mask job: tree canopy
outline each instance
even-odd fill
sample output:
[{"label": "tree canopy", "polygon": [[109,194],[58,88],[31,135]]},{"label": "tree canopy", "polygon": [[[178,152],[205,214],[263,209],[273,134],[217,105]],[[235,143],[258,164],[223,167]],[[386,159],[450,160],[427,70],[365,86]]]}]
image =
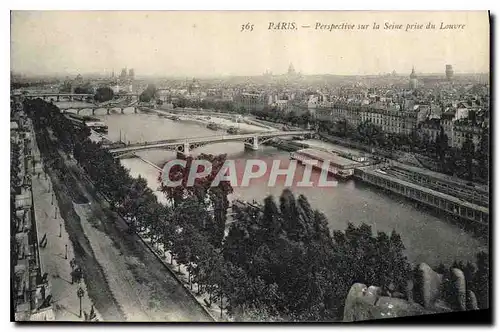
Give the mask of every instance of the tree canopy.
[{"label": "tree canopy", "polygon": [[157,98],[157,89],[155,85],[153,84],[148,84],[148,85],[145,90],[141,93],[139,97],[139,101],[144,102],[149,102]]},{"label": "tree canopy", "polygon": [[94,99],[99,102],[103,102],[108,101],[113,99],[114,95],[114,94],[113,90],[109,87],[101,87],[97,89],[95,95],[94,94]]}]

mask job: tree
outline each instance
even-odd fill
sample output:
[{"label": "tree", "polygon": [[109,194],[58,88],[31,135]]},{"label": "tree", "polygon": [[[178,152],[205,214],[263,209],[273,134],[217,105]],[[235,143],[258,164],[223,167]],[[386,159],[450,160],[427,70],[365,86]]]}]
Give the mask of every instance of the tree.
[{"label": "tree", "polygon": [[213,155],[201,154],[196,158],[200,160],[207,160],[212,166],[211,173],[205,177],[196,179],[193,185],[188,185],[188,179],[189,173],[195,159],[191,157],[186,158],[186,167],[182,167],[178,165],[171,168],[169,178],[173,181],[181,181],[180,185],[176,187],[168,187],[162,185],[161,189],[168,199],[173,202],[174,207],[178,207],[182,202],[188,199],[194,198],[207,209],[208,208],[213,211],[213,218],[202,219],[205,223],[203,226],[208,233],[213,245],[219,248],[223,239],[229,204],[228,196],[233,190],[229,181],[222,181],[216,186],[212,186],[213,181],[226,162],[226,155]]},{"label": "tree", "polygon": [[139,214],[142,206],[144,206],[152,200],[151,191],[147,186],[147,181],[140,177],[137,180],[133,181],[127,191],[127,195],[124,200],[123,204],[120,210],[122,214],[129,224],[129,228],[131,232],[135,232],[141,229],[140,224],[140,218]]},{"label": "tree", "polygon": [[69,80],[65,80],[63,84],[59,90],[60,92],[67,93],[71,93],[72,87],[72,85],[70,81]]},{"label": "tree", "polygon": [[94,94],[94,99],[99,102],[105,102],[113,99],[114,98],[114,94],[113,90],[109,87],[101,87],[97,89],[95,95]]},{"label": "tree", "polygon": [[472,163],[475,153],[475,147],[470,135],[471,134],[468,134],[462,146],[461,151],[463,157],[465,161],[466,173],[466,177],[470,182],[473,178],[473,161]]},{"label": "tree", "polygon": [[[271,196],[265,198],[262,210],[248,207],[235,211],[234,221],[224,242],[223,251],[224,257],[237,271],[226,276],[226,280],[234,280],[225,287],[243,295],[243,288],[247,293],[239,298],[229,294],[232,291],[226,290],[229,302],[226,307],[240,317],[240,309],[252,310],[252,303],[259,303],[259,309],[284,317],[306,321],[337,319],[342,315],[345,296],[354,282],[363,282],[368,284],[381,285],[394,291],[403,289],[406,284],[409,265],[404,254],[404,247],[400,237],[395,231],[391,234],[379,233],[377,237],[373,237],[371,227],[364,225],[356,227],[350,223],[345,232],[334,232],[333,238],[330,233],[327,220],[323,214],[313,210],[304,196],[295,197],[288,189],[281,194],[279,208]],[[260,284],[259,278],[268,288],[275,284],[273,299],[268,301],[245,301],[245,298],[252,298],[249,286],[236,286],[246,284],[250,279],[252,283]]]},{"label": "tree", "polygon": [[86,83],[79,86],[74,89],[74,93],[79,94],[91,94],[93,93],[93,89],[89,81]]},{"label": "tree", "polygon": [[358,125],[358,129],[357,130],[360,137],[362,141],[366,143],[371,147],[373,144],[383,142],[384,140],[383,134],[380,128],[371,122],[369,121],[365,121]]},{"label": "tree", "polygon": [[476,158],[475,158],[478,162],[478,176],[484,180],[488,180],[489,176],[489,168],[490,152],[489,154],[490,147],[489,136],[489,132],[488,128],[484,128],[481,133],[478,149],[476,153]]},{"label": "tree", "polygon": [[446,134],[444,133],[444,129],[441,125],[440,129],[440,133],[436,136],[435,147],[436,154],[440,163],[440,168],[443,170],[445,167],[445,158],[447,153],[449,149],[448,142],[448,138]]},{"label": "tree", "polygon": [[489,267],[489,255],[485,252],[481,252],[476,255],[477,261],[477,270],[474,277],[474,288],[478,301],[478,305],[480,309],[485,309],[489,308],[489,282],[490,278]]},{"label": "tree", "polygon": [[155,85],[153,84],[148,84],[148,85],[144,91],[140,94],[139,99],[140,102],[149,102],[157,98],[157,89]]}]

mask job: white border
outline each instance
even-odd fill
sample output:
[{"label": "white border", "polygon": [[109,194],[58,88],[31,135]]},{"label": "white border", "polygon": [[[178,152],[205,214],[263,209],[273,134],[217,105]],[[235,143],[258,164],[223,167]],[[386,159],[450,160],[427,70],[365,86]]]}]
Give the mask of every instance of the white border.
[{"label": "white border", "polygon": [[[9,97],[10,57],[9,53],[10,45],[10,15],[9,10],[52,10],[56,9],[77,10],[118,10],[202,10],[349,10],[483,10],[490,9],[493,14],[499,15],[498,1],[477,0],[468,2],[454,1],[446,2],[431,0],[421,0],[409,2],[399,0],[389,1],[352,0],[343,2],[335,2],[320,0],[294,0],[280,1],[258,0],[243,2],[214,0],[210,1],[196,1],[160,2],[150,0],[132,1],[122,1],[115,3],[93,0],[87,0],[75,2],[47,0],[42,2],[38,1],[19,1],[2,1],[1,6],[0,32],[5,51],[1,54],[4,71],[1,77],[2,86],[1,93],[1,104],[5,107],[0,113],[0,124],[4,129],[0,131],[4,137],[0,142],[1,156],[6,156],[1,159],[1,181],[0,188],[4,188],[0,201],[5,206],[2,210],[6,215],[9,208],[7,188],[10,181],[9,174],[9,142],[7,138],[9,131],[9,111]],[[4,239],[0,242],[2,246],[2,264],[5,273],[0,274],[2,290],[1,322],[4,328],[11,329],[15,328],[15,324],[9,323],[10,317],[10,276],[6,269],[9,265],[9,254],[10,248],[8,236],[8,217],[3,218],[3,228]],[[70,328],[76,331],[82,331],[88,327],[79,326],[49,326],[44,329],[63,329]],[[399,326],[357,326],[356,328],[369,328],[375,330],[385,330],[389,328],[403,328]],[[500,116],[496,106],[492,113],[496,113],[494,126],[495,130],[500,127]],[[430,330],[456,329],[458,327],[428,327],[424,326],[423,329]],[[156,326],[152,328],[174,330],[180,328],[175,326]],[[120,328],[127,325],[95,326],[92,328]],[[496,192],[494,206],[500,207],[500,196]],[[500,145],[495,145],[492,140],[492,145],[495,149],[494,154],[500,155]],[[307,330],[310,326],[289,326],[294,329]],[[129,326],[135,330],[146,330],[147,326]],[[260,325],[250,327],[267,330],[273,327]],[[204,329],[216,330],[222,327],[218,326],[203,326]],[[497,233],[500,226],[496,225],[493,238],[498,239]],[[495,97],[499,96],[499,86],[495,84]],[[347,328],[344,326],[333,326],[330,328],[341,329]],[[498,285],[496,277],[493,285]],[[38,329],[42,327],[32,327],[30,329]],[[500,24],[497,16],[496,25]],[[499,181],[497,176],[494,186]],[[239,329],[243,327],[229,327]],[[495,314],[499,311],[496,307]],[[492,257],[496,257],[496,251]],[[190,325],[183,328],[191,328]],[[495,45],[497,40],[495,35]],[[492,74],[496,77],[496,72]]]}]

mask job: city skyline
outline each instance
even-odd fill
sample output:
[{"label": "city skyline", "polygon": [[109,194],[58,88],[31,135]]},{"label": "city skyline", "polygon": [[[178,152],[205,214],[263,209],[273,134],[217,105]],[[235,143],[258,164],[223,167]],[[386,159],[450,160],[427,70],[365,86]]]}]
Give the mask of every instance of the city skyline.
[{"label": "city skyline", "polygon": [[[252,12],[72,12],[16,12],[11,12],[11,71],[24,74],[57,75],[87,73],[110,75],[113,69],[117,73],[122,67],[134,68],[138,76],[164,76],[168,77],[187,76],[205,77],[222,76],[260,76],[267,70],[277,74],[285,74],[290,63],[303,75],[375,75],[396,71],[399,75],[409,74],[413,66],[418,73],[444,73],[446,64],[452,64],[456,74],[489,72],[489,30],[487,12]],[[385,22],[398,23],[403,22],[463,22],[467,28],[462,31],[319,31],[314,29],[316,22]],[[269,31],[269,22],[294,22],[298,25],[310,25],[311,29],[301,29],[294,31]],[[248,22],[254,25],[254,31],[241,31],[241,26]],[[34,51],[38,56],[32,57]]]}]

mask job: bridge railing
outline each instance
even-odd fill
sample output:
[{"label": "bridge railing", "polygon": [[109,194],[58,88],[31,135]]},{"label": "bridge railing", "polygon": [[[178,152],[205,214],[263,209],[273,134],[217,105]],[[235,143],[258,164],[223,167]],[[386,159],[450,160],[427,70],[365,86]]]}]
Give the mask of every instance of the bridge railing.
[{"label": "bridge railing", "polygon": [[184,143],[187,144],[196,143],[213,142],[229,140],[236,140],[254,137],[255,136],[263,138],[271,137],[284,136],[291,136],[295,135],[313,133],[313,131],[290,131],[282,132],[274,132],[270,133],[260,132],[246,134],[234,135],[216,135],[195,137],[176,139],[170,139],[154,141],[148,141],[129,144],[128,143],[127,147],[136,147],[152,145],[167,144],[180,144]]}]

